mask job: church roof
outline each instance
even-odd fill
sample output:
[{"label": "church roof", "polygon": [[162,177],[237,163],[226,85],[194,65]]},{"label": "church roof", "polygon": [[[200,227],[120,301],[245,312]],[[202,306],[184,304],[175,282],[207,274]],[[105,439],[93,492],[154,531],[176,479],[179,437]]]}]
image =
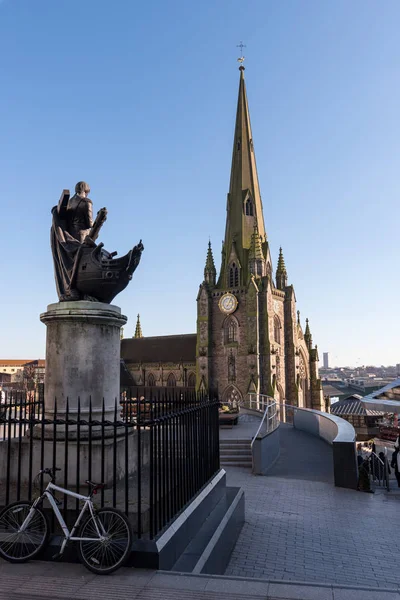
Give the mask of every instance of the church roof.
[{"label": "church roof", "polygon": [[121,358],[127,363],[151,363],[168,362],[172,363],[187,362],[195,363],[196,359],[196,350],[197,336],[194,332],[193,334],[188,334],[165,336],[159,336],[136,338],[126,338],[121,341]]},{"label": "church roof", "polygon": [[133,387],[135,386],[135,382],[132,376],[129,372],[123,360],[121,360],[120,363],[120,387]]}]

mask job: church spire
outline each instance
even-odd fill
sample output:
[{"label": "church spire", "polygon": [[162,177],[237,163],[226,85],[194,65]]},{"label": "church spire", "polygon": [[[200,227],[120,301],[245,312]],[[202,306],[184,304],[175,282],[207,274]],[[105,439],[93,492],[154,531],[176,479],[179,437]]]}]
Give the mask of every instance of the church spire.
[{"label": "church spire", "polygon": [[137,318],[136,328],[135,331],[134,338],[141,338],[143,337],[140,320],[140,316],[138,313]]},{"label": "church spire", "polygon": [[285,290],[287,286],[287,272],[281,247],[280,246],[279,255],[277,268],[276,275],[276,287],[281,290]]},{"label": "church spire", "polygon": [[244,66],[239,66],[240,78],[233,148],[230,184],[227,202],[227,216],[224,247],[225,253],[221,270],[221,284],[224,285],[229,279],[229,270],[233,262],[239,269],[239,276],[240,284],[244,284],[248,278],[249,255],[255,224],[262,241],[262,248],[265,256],[267,249],[265,230],[256,163],[244,75]]},{"label": "church spire", "polygon": [[216,280],[216,271],[211,245],[211,241],[209,241],[208,246],[206,261],[204,272],[204,279],[210,286],[215,286]]}]

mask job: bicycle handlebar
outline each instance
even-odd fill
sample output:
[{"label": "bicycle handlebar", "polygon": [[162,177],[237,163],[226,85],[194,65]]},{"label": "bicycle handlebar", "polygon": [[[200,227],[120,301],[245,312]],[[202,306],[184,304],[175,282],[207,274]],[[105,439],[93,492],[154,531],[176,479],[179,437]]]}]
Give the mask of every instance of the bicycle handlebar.
[{"label": "bicycle handlebar", "polygon": [[39,471],[39,474],[49,474],[53,482],[55,479],[55,472],[57,471],[61,471],[61,468],[55,467],[51,468],[46,468]]}]

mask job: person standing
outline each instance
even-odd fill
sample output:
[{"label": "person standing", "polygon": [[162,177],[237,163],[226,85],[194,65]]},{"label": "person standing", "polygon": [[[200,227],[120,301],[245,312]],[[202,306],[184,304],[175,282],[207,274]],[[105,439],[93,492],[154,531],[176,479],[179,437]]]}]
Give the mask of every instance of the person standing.
[{"label": "person standing", "polygon": [[394,448],[395,448],[394,453],[393,451],[391,462],[391,467],[395,469],[394,470],[398,486],[400,489],[400,454],[399,449],[400,451],[400,446],[399,435],[396,440]]}]

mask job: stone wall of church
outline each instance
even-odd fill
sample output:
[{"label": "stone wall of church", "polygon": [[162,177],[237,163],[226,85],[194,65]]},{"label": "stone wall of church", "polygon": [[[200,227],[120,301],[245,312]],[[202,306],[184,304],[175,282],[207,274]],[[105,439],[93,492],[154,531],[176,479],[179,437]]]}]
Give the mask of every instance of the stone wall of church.
[{"label": "stone wall of church", "polygon": [[179,363],[179,364],[164,362],[148,363],[144,364],[138,363],[126,363],[126,366],[133,378],[136,385],[150,387],[193,387],[195,390],[196,374],[196,367],[195,363]]},{"label": "stone wall of church", "polygon": [[298,389],[296,384],[298,361],[298,357],[296,352],[297,344],[297,338],[295,330],[296,326],[296,308],[293,288],[291,286],[286,289],[286,294],[284,306],[285,334],[285,351],[286,361],[285,365],[286,385],[286,399],[287,403],[296,406],[298,405]]},{"label": "stone wall of church", "polygon": [[[212,368],[211,387],[217,387],[221,399],[225,401],[232,399],[244,399],[251,382],[252,375],[257,377],[256,353],[255,344],[250,344],[255,334],[256,328],[253,316],[247,314],[247,299],[246,289],[231,290],[238,300],[238,307],[232,315],[226,315],[220,311],[218,304],[221,297],[225,292],[221,291],[211,291],[212,305],[210,320],[211,320],[212,342],[211,350],[212,354]],[[229,326],[234,332],[230,338]],[[236,398],[230,398],[231,394]]]},{"label": "stone wall of church", "polygon": [[285,296],[283,292],[275,290],[269,294],[269,326],[271,345],[271,378],[274,397],[283,400],[286,396],[286,364],[285,331],[287,326],[285,322],[284,309],[284,302]]}]

